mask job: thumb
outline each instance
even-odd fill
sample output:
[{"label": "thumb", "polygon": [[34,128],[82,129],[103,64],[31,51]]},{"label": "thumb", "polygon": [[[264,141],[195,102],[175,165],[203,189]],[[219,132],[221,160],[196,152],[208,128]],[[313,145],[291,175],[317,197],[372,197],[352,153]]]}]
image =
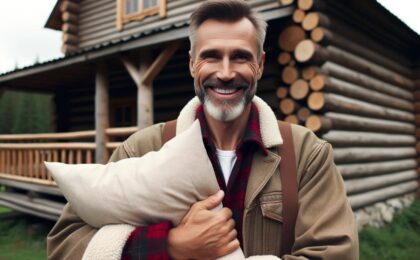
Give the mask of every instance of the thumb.
[{"label": "thumb", "polygon": [[208,210],[214,209],[215,208],[220,205],[223,199],[225,194],[224,193],[222,190],[219,190],[218,192],[213,195],[210,196],[206,199],[201,202],[203,207]]}]

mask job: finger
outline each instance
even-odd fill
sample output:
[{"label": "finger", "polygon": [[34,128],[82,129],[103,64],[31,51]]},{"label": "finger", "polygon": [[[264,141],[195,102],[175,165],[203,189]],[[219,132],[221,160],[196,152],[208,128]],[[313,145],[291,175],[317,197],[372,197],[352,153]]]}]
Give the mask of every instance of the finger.
[{"label": "finger", "polygon": [[215,208],[220,205],[222,201],[224,196],[224,192],[221,190],[220,189],[217,193],[200,202],[196,203],[200,207],[204,209],[210,210]]},{"label": "finger", "polygon": [[235,221],[233,219],[229,219],[231,220],[228,220],[227,225],[229,229],[229,231],[235,228]]},{"label": "finger", "polygon": [[227,255],[233,252],[239,248],[240,244],[238,240],[239,239],[234,239],[225,246],[221,247],[218,251],[217,249],[217,256],[219,257]]},{"label": "finger", "polygon": [[232,241],[236,239],[237,239],[237,233],[236,229],[232,229],[225,237],[224,239],[225,243],[226,244],[227,244]]},{"label": "finger", "polygon": [[228,220],[232,218],[232,214],[233,215],[231,210],[230,209],[225,207],[226,208],[222,208],[219,212],[216,213],[222,215],[224,219],[224,220]]}]

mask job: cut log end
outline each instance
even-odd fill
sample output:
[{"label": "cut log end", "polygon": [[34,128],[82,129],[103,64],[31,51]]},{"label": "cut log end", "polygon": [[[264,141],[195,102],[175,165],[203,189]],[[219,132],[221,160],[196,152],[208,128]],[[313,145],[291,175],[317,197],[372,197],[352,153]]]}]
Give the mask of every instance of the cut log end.
[{"label": "cut log end", "polygon": [[61,48],[61,52],[64,54],[66,54],[73,53],[78,51],[78,47],[74,45],[67,44],[63,44]]},{"label": "cut log end", "polygon": [[316,45],[310,40],[303,40],[297,45],[294,54],[295,52],[295,57],[297,61],[302,62],[307,62],[315,55],[316,49]]},{"label": "cut log end", "polygon": [[308,105],[312,110],[317,111],[321,110],[325,105],[325,97],[323,93],[317,92],[315,92],[311,94],[308,99]]},{"label": "cut log end", "polygon": [[78,15],[73,13],[65,12],[63,12],[61,17],[63,22],[67,23],[71,23],[72,24],[77,25],[78,21]]},{"label": "cut log end", "polygon": [[288,93],[289,92],[287,87],[279,87],[276,92],[277,97],[281,99],[283,99],[287,97]]},{"label": "cut log end", "polygon": [[67,1],[62,1],[61,5],[60,6],[60,11],[62,12],[66,12],[79,13],[80,11],[79,4],[73,1],[69,1],[65,0]]},{"label": "cut log end", "polygon": [[298,117],[300,121],[305,122],[306,122],[306,121],[309,117],[311,115],[311,111],[307,108],[305,107],[300,108],[297,112],[297,117]]},{"label": "cut log end", "polygon": [[293,14],[292,18],[294,22],[300,24],[298,23],[302,23],[306,14],[304,10],[300,9],[296,9],[293,13]]},{"label": "cut log end", "polygon": [[309,91],[309,87],[308,82],[302,79],[298,79],[291,85],[290,90],[290,95],[296,100],[301,100],[305,98],[308,95]]},{"label": "cut log end", "polygon": [[298,8],[299,8],[306,11],[311,9],[312,8],[314,4],[314,0],[298,0],[297,4]]},{"label": "cut log end", "polygon": [[297,106],[295,102],[292,99],[288,98],[284,98],[280,103],[280,111],[285,115],[289,115],[293,113],[297,108]]},{"label": "cut log end", "polygon": [[314,132],[319,132],[322,128],[323,127],[321,117],[317,115],[310,115],[307,119],[305,123],[305,125],[306,127]]},{"label": "cut log end", "polygon": [[306,80],[310,80],[314,77],[315,77],[317,73],[317,69],[315,67],[311,66],[307,66],[302,69],[302,78]]},{"label": "cut log end", "polygon": [[281,65],[285,65],[289,63],[291,61],[292,57],[290,53],[286,52],[281,52],[278,57],[278,63]]},{"label": "cut log end", "polygon": [[72,45],[77,46],[79,42],[79,40],[78,36],[70,33],[63,33],[62,36],[62,41],[64,44],[68,44]]},{"label": "cut log end", "polygon": [[78,33],[78,26],[77,26],[73,24],[67,23],[63,23],[62,27],[61,28],[63,33],[69,33],[77,35]]},{"label": "cut log end", "polygon": [[327,77],[324,75],[316,75],[315,77],[311,79],[309,84],[311,89],[314,91],[318,91],[322,90],[325,86],[327,81]]},{"label": "cut log end", "polygon": [[287,84],[291,84],[298,79],[299,75],[297,68],[292,66],[288,66],[284,68],[282,72],[282,78],[283,82]]},{"label": "cut log end", "polygon": [[278,44],[279,46],[282,50],[291,52],[294,51],[298,43],[306,38],[305,31],[300,26],[296,25],[286,27],[279,35]]},{"label": "cut log end", "polygon": [[304,30],[309,31],[310,31],[316,28],[316,27],[323,26],[327,27],[329,26],[329,22],[328,18],[321,14],[317,12],[311,12],[307,14],[302,22],[302,26]]},{"label": "cut log end", "polygon": [[318,43],[327,44],[329,43],[332,37],[331,33],[326,30],[327,29],[320,27],[318,27],[311,31],[311,38],[314,42]]}]

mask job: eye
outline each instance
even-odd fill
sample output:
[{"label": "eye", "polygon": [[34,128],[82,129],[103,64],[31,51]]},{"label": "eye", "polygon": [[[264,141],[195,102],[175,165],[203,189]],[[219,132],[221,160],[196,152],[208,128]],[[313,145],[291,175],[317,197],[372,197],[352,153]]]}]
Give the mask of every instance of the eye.
[{"label": "eye", "polygon": [[200,59],[210,61],[215,61],[219,59],[220,57],[220,56],[217,52],[213,51],[206,51],[200,54]]},{"label": "eye", "polygon": [[231,59],[235,61],[244,62],[251,60],[252,54],[251,56],[248,52],[238,51],[239,52],[235,52],[232,56]]}]

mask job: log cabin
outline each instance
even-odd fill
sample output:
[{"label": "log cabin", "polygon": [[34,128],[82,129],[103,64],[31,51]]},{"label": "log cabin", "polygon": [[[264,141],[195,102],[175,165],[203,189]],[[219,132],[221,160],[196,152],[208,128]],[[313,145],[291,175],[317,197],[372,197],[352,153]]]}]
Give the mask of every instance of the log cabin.
[{"label": "log cabin", "polygon": [[[350,202],[360,223],[371,223],[366,212],[374,212],[380,203],[392,208],[396,200],[409,201],[419,189],[420,135],[420,36],[374,0],[335,1],[331,0],[248,0],[249,4],[269,23],[265,49],[267,55],[265,72],[259,84],[258,94],[272,107],[279,119],[306,126],[333,145],[335,161],[344,179]],[[190,13],[203,1],[191,0],[58,0],[44,27],[62,32],[62,57],[5,73],[0,75],[0,92],[7,89],[53,94],[55,103],[54,132],[41,134],[0,135],[0,184],[6,186],[6,191],[0,193],[0,203],[19,211],[54,220],[59,217],[64,201],[53,179],[42,164],[44,160],[71,163],[105,163],[114,149],[129,135],[154,123],[174,119],[187,101],[194,96],[193,83],[188,71],[188,21]]]}]

